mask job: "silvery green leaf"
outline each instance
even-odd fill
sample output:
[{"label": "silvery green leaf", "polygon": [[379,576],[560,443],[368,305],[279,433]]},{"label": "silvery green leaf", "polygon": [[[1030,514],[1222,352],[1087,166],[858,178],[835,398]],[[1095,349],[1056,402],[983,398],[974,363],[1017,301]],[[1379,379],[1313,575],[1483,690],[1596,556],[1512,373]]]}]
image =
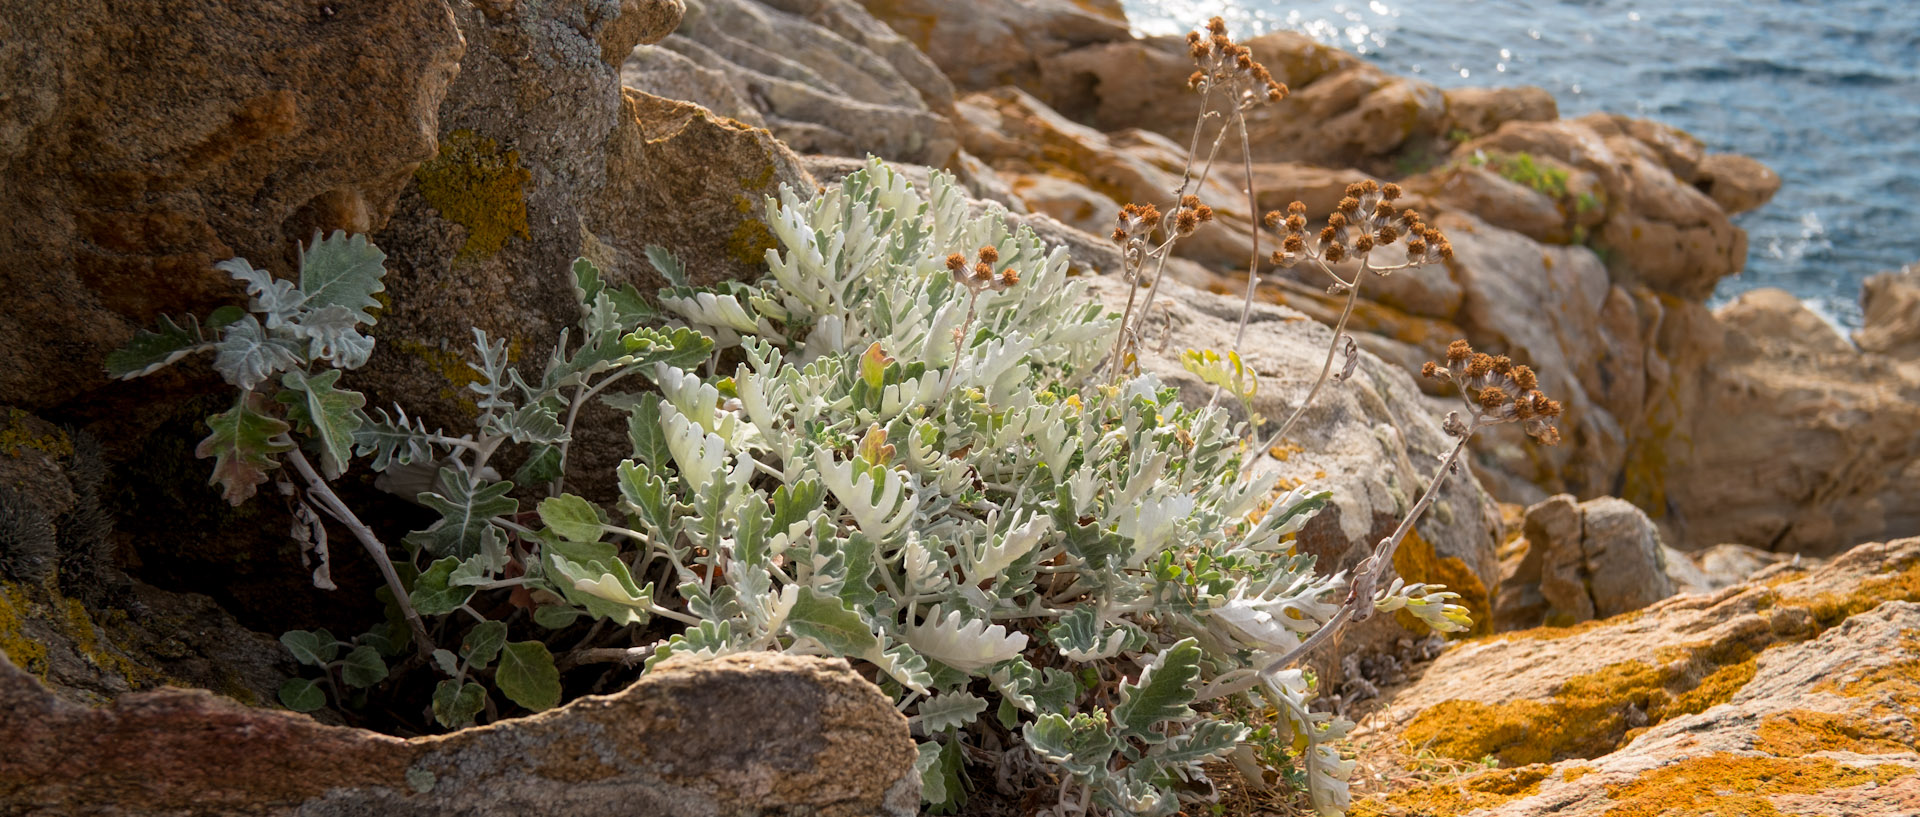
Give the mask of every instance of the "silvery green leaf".
[{"label": "silvery green leaf", "polygon": [[643,250],[648,261],[668,283],[669,287],[689,287],[685,264],[667,248],[657,245],[647,245]]},{"label": "silvery green leaf", "polygon": [[349,686],[357,688],[371,687],[388,677],[388,669],[378,650],[369,644],[356,647],[345,656],[341,668],[342,680]]},{"label": "silvery green leaf", "polygon": [[458,675],[459,665],[459,658],[452,652],[445,649],[435,649],[432,654],[432,658],[436,666],[444,675],[453,676]]},{"label": "silvery green leaf", "polygon": [[1121,685],[1119,702],[1113,709],[1114,724],[1119,735],[1153,743],[1164,741],[1166,737],[1153,729],[1162,721],[1189,718],[1193,711],[1187,706],[1196,696],[1195,682],[1199,679],[1201,651],[1195,639],[1187,637],[1155,656],[1153,661],[1143,669],[1138,681]]},{"label": "silvery green leaf", "polygon": [[917,704],[916,717],[919,727],[927,734],[950,729],[957,729],[973,722],[987,707],[987,701],[964,690],[955,690],[933,696]]},{"label": "silvery green leaf", "polygon": [[105,365],[109,377],[120,379],[131,379],[150,374],[196,352],[214,349],[215,345],[208,341],[190,314],[185,326],[175,323],[171,317],[161,314],[157,331],[138,329],[128,343],[106,356]]},{"label": "silvery green leaf", "polygon": [[337,654],[339,645],[326,630],[316,631],[295,630],[284,633],[279,640],[300,664],[311,666],[321,666],[332,661]]},{"label": "silvery green leaf", "polygon": [[543,643],[536,641],[507,643],[501,651],[499,664],[495,676],[495,682],[506,697],[525,708],[538,712],[558,706],[561,693],[558,671],[552,655]]},{"label": "silvery green leaf", "polygon": [[787,615],[787,626],[797,636],[813,639],[837,656],[859,656],[878,649],[879,643],[870,626],[858,613],[847,608],[840,598],[816,593],[812,588],[802,587],[795,603]]},{"label": "silvery green leaf", "polygon": [[344,231],[336,231],[322,240],[317,232],[314,242],[305,247],[301,255],[299,288],[305,299],[304,306],[311,311],[320,311],[335,306],[345,308],[354,322],[372,325],[377,321],[371,311],[382,306],[373,296],[383,291],[384,263],[386,255],[361,235],[348,236]]},{"label": "silvery green leaf", "polygon": [[432,435],[419,420],[407,417],[405,410],[396,405],[395,415],[390,415],[383,409],[376,408],[369,414],[361,414],[359,427],[353,431],[354,452],[355,456],[372,456],[371,468],[377,472],[383,472],[394,466],[428,462],[434,459]]},{"label": "silvery green leaf", "polygon": [[1202,719],[1191,722],[1185,731],[1152,748],[1143,761],[1161,768],[1185,767],[1197,768],[1199,764],[1224,756],[1234,750],[1250,731],[1244,724]]},{"label": "silvery green leaf", "polygon": [[[494,572],[505,566],[505,552],[491,553],[487,551],[504,551],[496,542],[493,548],[483,547],[482,552],[461,562],[448,576],[448,586],[481,586],[491,583]],[[483,532],[483,537],[492,537],[496,535],[494,529],[490,527]],[[492,562],[496,558],[500,561],[497,565]]]},{"label": "silvery green leaf", "polygon": [[985,619],[968,619],[958,609],[947,612],[936,604],[921,623],[903,628],[902,636],[917,652],[956,670],[972,674],[998,663],[1018,656],[1027,647],[1028,637],[1023,633],[1015,632],[1010,634],[1004,625],[990,623]]},{"label": "silvery green leaf", "polygon": [[327,479],[335,479],[343,473],[352,457],[354,436],[361,423],[360,409],[365,403],[365,398],[357,392],[333,388],[343,373],[337,369],[328,369],[320,374],[309,377],[300,370],[288,371],[280,380],[287,390],[277,395],[280,401],[288,406],[287,416],[319,446],[321,472]]},{"label": "silvery green leaf", "polygon": [[441,468],[438,479],[440,491],[420,494],[417,501],[443,514],[442,518],[427,529],[408,534],[407,541],[437,556],[469,557],[482,551],[484,531],[495,517],[510,515],[518,511],[519,502],[509,496],[514,484],[504,481],[476,485],[471,477],[459,469]]},{"label": "silvery green leaf", "polygon": [[358,368],[366,363],[376,345],[374,339],[361,334],[356,330],[357,322],[353,313],[343,306],[333,305],[321,309],[302,313],[296,321],[287,325],[294,337],[308,341],[307,359],[324,360],[344,369]]},{"label": "silvery green leaf", "polygon": [[1024,727],[1022,734],[1030,748],[1041,757],[1058,765],[1070,773],[1091,781],[1104,780],[1109,762],[1119,743],[1109,730],[1107,721],[1098,713],[1066,715],[1047,713],[1039,716],[1036,721]]},{"label": "silvery green leaf", "polygon": [[513,480],[516,484],[531,485],[543,485],[551,483],[562,475],[562,458],[560,446],[536,443],[532,445],[533,452],[513,476]]},{"label": "silvery green leaf", "polygon": [[684,327],[661,329],[642,327],[623,335],[622,341],[631,361],[630,365],[649,367],[660,365],[683,369],[690,369],[705,363],[714,351],[714,341],[695,330]]},{"label": "silvery green leaf", "polygon": [[661,402],[658,398],[650,395],[637,400],[629,410],[628,430],[634,457],[649,466],[657,473],[664,473],[673,463],[671,448],[668,444],[666,432],[660,418]]},{"label": "silvery green leaf", "polygon": [[215,368],[226,381],[244,391],[249,391],[279,372],[298,367],[302,363],[298,345],[287,339],[269,336],[255,317],[250,315],[227,327],[223,340],[216,344]]},{"label": "silvery green leaf", "polygon": [[572,625],[582,613],[578,610],[568,606],[557,604],[551,604],[538,607],[534,610],[533,617],[535,623],[543,627],[556,630],[565,628]]},{"label": "silvery green leaf", "polygon": [[1083,663],[1106,659],[1117,655],[1128,645],[1130,633],[1126,628],[1105,626],[1093,605],[1082,605],[1062,617],[1048,631],[1049,640],[1070,660]]},{"label": "silvery green leaf", "polygon": [[468,385],[468,389],[480,396],[475,405],[483,411],[512,410],[514,404],[505,397],[509,386],[507,341],[503,339],[490,339],[482,329],[474,328],[474,347],[481,358],[480,364],[467,364],[480,377]]},{"label": "silvery green leaf", "polygon": [[924,693],[935,684],[935,680],[929,671],[926,659],[914,651],[909,645],[903,643],[890,645],[884,649],[869,650],[862,657],[905,688]]},{"label": "silvery green leaf", "polygon": [[815,463],[822,481],[846,511],[854,516],[862,531],[877,541],[885,541],[905,527],[913,518],[919,503],[916,491],[910,489],[911,477],[904,478],[900,472],[879,466],[863,467],[851,461],[837,463],[830,451],[823,450],[816,452]]},{"label": "silvery green leaf", "polygon": [[320,710],[326,706],[326,696],[324,690],[314,679],[294,678],[286,681],[279,687],[277,694],[280,702],[291,711],[304,713]]},{"label": "silvery green leaf", "polygon": [[238,505],[256,493],[258,486],[267,480],[266,471],[280,466],[274,457],[293,447],[280,439],[292,428],[279,419],[265,413],[265,399],[250,391],[242,393],[236,405],[228,411],[210,416],[206,421],[211,433],[198,444],[195,453],[198,458],[212,457],[216,460],[210,484],[220,485],[229,504]]},{"label": "silvery green leaf", "polygon": [[557,412],[554,408],[544,403],[531,403],[509,413],[492,418],[492,425],[489,431],[507,436],[519,444],[557,444],[570,440],[565,427],[559,422]]},{"label": "silvery green leaf", "polygon": [[250,297],[249,309],[265,319],[266,329],[277,329],[293,319],[306,304],[307,296],[298,290],[293,283],[275,278],[267,271],[254,268],[245,258],[235,258],[215,264],[216,269],[227,272],[231,277],[245,285]]}]

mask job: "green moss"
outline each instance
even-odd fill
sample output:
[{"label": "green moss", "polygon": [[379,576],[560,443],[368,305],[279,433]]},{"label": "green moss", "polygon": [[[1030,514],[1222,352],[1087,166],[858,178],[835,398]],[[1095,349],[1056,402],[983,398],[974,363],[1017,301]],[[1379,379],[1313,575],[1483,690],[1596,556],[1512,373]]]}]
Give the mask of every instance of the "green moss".
[{"label": "green moss", "polygon": [[1388,815],[1418,815],[1422,817],[1451,817],[1480,809],[1493,807],[1538,793],[1541,782],[1554,772],[1550,765],[1533,765],[1514,769],[1494,769],[1457,780],[1426,784],[1378,798],[1356,799],[1348,813],[1350,817],[1384,817]]},{"label": "green moss", "polygon": [[422,196],[447,219],[468,228],[468,237],[458,253],[462,261],[488,257],[500,251],[513,234],[530,241],[525,191],[531,173],[520,165],[518,151],[501,149],[495,141],[468,130],[457,130],[447,136],[441,143],[439,154],[416,171],[415,176]]},{"label": "green moss", "polygon": [[1513,182],[1527,187],[1557,200],[1566,198],[1568,194],[1569,173],[1563,169],[1539,163],[1530,153],[1522,152],[1509,154],[1498,152],[1481,152],[1468,160],[1471,165],[1486,168]]},{"label": "green moss", "polygon": [[1778,758],[1719,753],[1692,758],[1644,773],[1632,782],[1609,787],[1607,792],[1613,803],[1605,817],[1677,817],[1681,815],[1717,815],[1721,817],[1777,817],[1782,814],[1771,802],[1772,795],[1815,794],[1871,783],[1884,784],[1913,773],[1913,769],[1889,764],[1866,767],[1847,766],[1825,758]]},{"label": "green moss", "polygon": [[5,416],[5,427],[0,429],[0,452],[12,457],[20,457],[26,450],[33,450],[54,458],[69,458],[74,452],[72,441],[57,429],[50,434],[36,434],[30,427],[34,416],[18,408],[7,408]]}]

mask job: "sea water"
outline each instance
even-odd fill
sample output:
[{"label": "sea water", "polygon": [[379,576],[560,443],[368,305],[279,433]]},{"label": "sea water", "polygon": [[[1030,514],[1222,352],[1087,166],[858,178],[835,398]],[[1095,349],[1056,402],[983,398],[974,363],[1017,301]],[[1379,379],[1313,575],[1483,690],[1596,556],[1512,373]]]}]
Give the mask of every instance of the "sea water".
[{"label": "sea water", "polygon": [[1215,14],[1226,17],[1236,37],[1278,29],[1297,31],[1363,56],[1395,74],[1415,76],[1443,87],[1537,85],[1554,93],[1564,117],[1604,111],[1654,119],[1688,130],[1713,151],[1749,154],[1781,174],[1784,186],[1769,205],[1735,219],[1749,233],[1750,249],[1745,272],[1720,283],[1715,303],[1757,287],[1784,287],[1842,326],[1858,326],[1860,283],[1870,275],[1920,261],[1920,0],[1838,0],[1834,2],[1751,2],[1596,0],[1230,0],[1126,0],[1127,13],[1142,34],[1184,33]]}]

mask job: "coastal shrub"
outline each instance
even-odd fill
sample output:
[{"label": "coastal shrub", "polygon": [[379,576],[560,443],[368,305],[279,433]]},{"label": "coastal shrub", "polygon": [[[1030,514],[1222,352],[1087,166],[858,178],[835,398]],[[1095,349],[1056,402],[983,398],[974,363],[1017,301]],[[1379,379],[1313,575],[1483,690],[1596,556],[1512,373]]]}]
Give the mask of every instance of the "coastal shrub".
[{"label": "coastal shrub", "polygon": [[[506,342],[475,330],[469,384],[479,415],[459,434],[430,428],[401,408],[372,409],[339,379],[368,359],[384,257],[362,238],[333,234],[302,249],[297,283],[279,280],[239,258],[219,265],[247,288],[250,304],[142,332],[108,363],[113,375],[136,378],[203,351],[238,395],[200,446],[229,502],[243,502],[269,482],[290,501],[318,585],[328,587],[329,519],[347,530],[381,568],[386,621],[358,636],[294,630],[281,641],[310,672],[280,690],[289,709],[398,712],[405,729],[452,728],[551,707],[629,667],[649,669],[665,658],[767,651],[846,658],[891,697],[912,726],[926,805],[939,812],[961,807],[975,778],[1053,793],[1047,814],[1167,815],[1211,794],[1207,766],[1230,759],[1258,786],[1269,770],[1300,783],[1321,815],[1344,811],[1351,766],[1336,744],[1352,724],[1312,707],[1318,680],[1296,663],[1351,622],[1402,609],[1441,632],[1466,630],[1466,612],[1444,588],[1386,579],[1392,556],[1480,427],[1513,421],[1548,439],[1559,407],[1535,390],[1531,371],[1458,345],[1428,373],[1461,383],[1464,408],[1443,425],[1458,441],[1401,524],[1353,574],[1320,575],[1289,539],[1329,498],[1258,473],[1259,430],[1215,402],[1190,407],[1154,376],[1134,370],[1132,346],[1152,301],[1117,316],[1091,300],[1060,248],[1049,248],[992,204],[977,212],[951,177],[936,171],[923,189],[877,160],[809,200],[786,188],[766,209],[775,239],[764,280],[694,288],[678,259],[652,248],[647,258],[670,284],[650,300],[581,259],[571,268],[582,316],[534,369],[510,361]],[[1371,275],[1426,263],[1444,251],[1444,237],[1390,206],[1392,189],[1359,185],[1311,246],[1299,211],[1272,220],[1287,231],[1275,263],[1316,263],[1351,293],[1360,285],[1330,265],[1352,257]],[[626,413],[627,447],[603,502],[566,489],[580,412],[596,402]],[[439,518],[390,545],[328,486],[358,461]],[[1208,218],[1183,185],[1165,231],[1152,207],[1129,207],[1117,236],[1137,277]],[[1259,383],[1236,350],[1190,352],[1187,366],[1250,410]],[[1218,26],[1197,82],[1257,80]],[[1303,401],[1352,372],[1358,350],[1337,330],[1320,377]]]}]

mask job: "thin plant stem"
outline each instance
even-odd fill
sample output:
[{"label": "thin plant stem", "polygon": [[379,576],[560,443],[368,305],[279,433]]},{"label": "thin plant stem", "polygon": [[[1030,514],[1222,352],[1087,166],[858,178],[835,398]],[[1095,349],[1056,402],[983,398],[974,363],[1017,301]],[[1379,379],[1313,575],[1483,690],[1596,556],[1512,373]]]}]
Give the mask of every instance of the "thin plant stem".
[{"label": "thin plant stem", "polygon": [[410,628],[419,653],[424,658],[430,658],[435,648],[421,619],[410,603],[409,595],[383,545],[369,527],[362,523],[329,487],[296,446],[288,450],[288,459],[308,484],[310,491],[335,518],[349,529],[362,544],[378,566],[388,587]]},{"label": "thin plant stem", "polygon": [[1333,329],[1333,338],[1329,346],[1322,370],[1305,397],[1282,425],[1257,451],[1267,451],[1284,440],[1285,436],[1302,417],[1329,378],[1334,359],[1337,355],[1345,328],[1357,302],[1361,275],[1356,275],[1354,282],[1348,286],[1348,296],[1340,316]]}]

